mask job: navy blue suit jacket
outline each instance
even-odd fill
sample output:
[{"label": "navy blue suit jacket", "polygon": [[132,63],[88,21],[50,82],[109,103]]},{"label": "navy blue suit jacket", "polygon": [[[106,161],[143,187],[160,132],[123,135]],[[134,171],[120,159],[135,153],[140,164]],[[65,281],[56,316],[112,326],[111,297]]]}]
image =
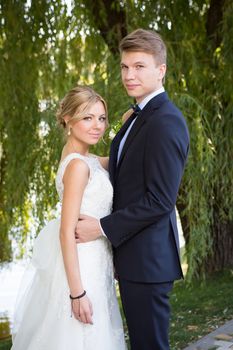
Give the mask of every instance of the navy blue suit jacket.
[{"label": "navy blue suit jacket", "polygon": [[114,139],[111,146],[109,165],[110,178],[114,188],[113,213],[101,219],[101,226],[114,247],[114,261],[117,274],[122,278],[133,281],[142,282],[163,282],[172,281],[182,277],[182,273],[179,256],[179,243],[175,209],[175,205],[178,191],[187,157],[189,145],[189,136],[186,123],[180,111],[172,103],[165,92],[151,99],[140,113],[131,130],[124,145],[118,165],[116,163],[119,144],[130,123],[130,119],[125,123]]}]

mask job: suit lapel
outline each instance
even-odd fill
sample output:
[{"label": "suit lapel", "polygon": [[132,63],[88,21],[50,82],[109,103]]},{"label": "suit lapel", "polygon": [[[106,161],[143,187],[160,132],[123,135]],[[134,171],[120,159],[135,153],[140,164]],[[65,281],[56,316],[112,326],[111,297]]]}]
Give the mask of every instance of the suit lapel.
[{"label": "suit lapel", "polygon": [[137,118],[128,135],[122,150],[120,158],[118,164],[117,168],[119,168],[120,167],[128,148],[134,139],[135,137],[142,127],[146,120],[145,119],[145,114],[141,115],[140,115],[141,113],[140,112]]},{"label": "suit lapel", "polygon": [[117,159],[118,151],[121,140],[123,137],[127,129],[131,123],[134,118],[133,113],[123,125],[119,131],[114,138],[111,144],[110,152],[109,165],[109,169],[110,179],[112,183],[113,185],[116,171],[117,163]]}]

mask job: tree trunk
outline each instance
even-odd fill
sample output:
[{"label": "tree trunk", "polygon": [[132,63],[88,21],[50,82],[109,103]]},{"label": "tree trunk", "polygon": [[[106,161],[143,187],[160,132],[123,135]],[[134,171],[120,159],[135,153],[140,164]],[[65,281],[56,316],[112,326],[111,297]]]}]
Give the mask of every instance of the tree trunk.
[{"label": "tree trunk", "polygon": [[213,241],[211,254],[209,255],[207,259],[204,263],[204,270],[206,274],[210,274],[217,271],[220,271],[226,268],[233,268],[233,221],[225,220],[221,217],[218,204],[213,207],[213,224],[211,228],[212,234],[211,232],[212,241]]},{"label": "tree trunk", "polygon": [[220,44],[222,39],[222,35],[220,26],[223,18],[223,9],[225,4],[225,0],[211,0],[210,2],[210,6],[207,17],[206,28],[208,38],[212,41],[214,48],[217,48]]},{"label": "tree trunk", "polygon": [[119,53],[118,47],[119,43],[123,37],[127,35],[127,28],[125,7],[123,7],[120,3],[113,0],[85,0],[84,2],[87,7],[90,11],[95,27],[99,30],[102,37],[107,45],[108,45],[109,49],[114,56],[117,56]]}]

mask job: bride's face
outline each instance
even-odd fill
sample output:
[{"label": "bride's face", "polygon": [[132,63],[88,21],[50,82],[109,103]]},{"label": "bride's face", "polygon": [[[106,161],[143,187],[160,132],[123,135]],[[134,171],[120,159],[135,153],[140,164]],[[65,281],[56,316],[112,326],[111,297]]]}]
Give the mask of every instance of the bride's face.
[{"label": "bride's face", "polygon": [[93,145],[97,143],[103,135],[105,131],[107,123],[106,111],[102,102],[100,100],[94,104],[86,111],[86,115],[82,119],[75,122],[72,125],[71,135],[78,141],[87,145]]}]

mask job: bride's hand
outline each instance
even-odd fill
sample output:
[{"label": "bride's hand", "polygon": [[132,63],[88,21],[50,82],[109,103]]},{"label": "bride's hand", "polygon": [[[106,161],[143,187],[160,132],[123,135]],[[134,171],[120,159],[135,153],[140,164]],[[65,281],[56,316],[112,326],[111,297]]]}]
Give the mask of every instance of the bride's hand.
[{"label": "bride's hand", "polygon": [[81,322],[85,323],[86,324],[93,324],[92,317],[93,313],[92,304],[86,294],[85,296],[79,299],[76,299],[72,301],[72,310],[75,318]]}]

